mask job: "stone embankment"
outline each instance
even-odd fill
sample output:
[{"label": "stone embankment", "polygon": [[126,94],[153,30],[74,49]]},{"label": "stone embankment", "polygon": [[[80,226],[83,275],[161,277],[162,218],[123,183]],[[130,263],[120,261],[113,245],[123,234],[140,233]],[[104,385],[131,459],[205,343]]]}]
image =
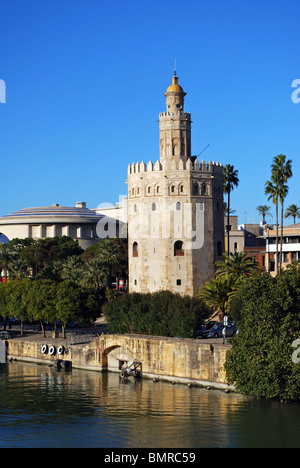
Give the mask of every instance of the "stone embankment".
[{"label": "stone embankment", "polygon": [[198,340],[135,335],[124,335],[88,333],[69,333],[66,339],[61,338],[59,334],[48,333],[47,337],[43,338],[41,333],[31,333],[24,337],[16,336],[7,341],[7,358],[50,365],[54,365],[58,361],[67,361],[74,367],[88,370],[120,372],[123,365],[128,366],[135,360],[142,362],[142,373],[144,377],[169,381],[173,383],[177,382],[227,390],[235,390],[226,384],[224,365],[230,345],[223,345],[221,340]]}]

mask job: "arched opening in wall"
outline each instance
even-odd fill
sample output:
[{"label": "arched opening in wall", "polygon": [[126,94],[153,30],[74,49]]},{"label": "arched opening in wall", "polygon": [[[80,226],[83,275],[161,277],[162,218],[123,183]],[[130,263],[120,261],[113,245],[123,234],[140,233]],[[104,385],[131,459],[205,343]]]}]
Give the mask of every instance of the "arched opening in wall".
[{"label": "arched opening in wall", "polygon": [[175,187],[173,184],[170,188],[170,193],[174,194],[175,192]]},{"label": "arched opening in wall", "polygon": [[192,187],[192,195],[199,195],[199,186],[197,182],[193,182]]},{"label": "arched opening in wall", "polygon": [[160,193],[160,188],[158,185],[156,188],[156,192],[157,194]]},{"label": "arched opening in wall", "polygon": [[110,370],[117,371],[121,370],[124,365],[126,366],[133,361],[133,356],[131,350],[126,347],[118,345],[113,345],[103,350],[102,357],[102,370]]},{"label": "arched opening in wall", "polygon": [[183,243],[182,241],[176,241],[174,245],[174,256],[184,256]]},{"label": "arched opening in wall", "polygon": [[181,210],[181,204],[182,203],[178,202],[176,204],[176,210],[179,211]]},{"label": "arched opening in wall", "polygon": [[110,352],[117,348],[121,348],[120,347],[119,345],[114,345],[116,346],[112,346],[106,349],[102,352],[102,369],[108,370],[108,356]]},{"label": "arched opening in wall", "polygon": [[152,211],[156,211],[156,203],[153,202],[152,205]]},{"label": "arched opening in wall", "polygon": [[207,191],[207,186],[205,182],[203,184],[202,182],[201,189],[201,193],[202,197],[204,195],[206,195]]},{"label": "arched opening in wall", "polygon": [[132,249],[132,253],[133,257],[138,257],[138,244],[139,243],[135,242],[134,241]]},{"label": "arched opening in wall", "polygon": [[180,186],[180,193],[183,193],[184,192],[184,188],[183,184],[181,185]]}]

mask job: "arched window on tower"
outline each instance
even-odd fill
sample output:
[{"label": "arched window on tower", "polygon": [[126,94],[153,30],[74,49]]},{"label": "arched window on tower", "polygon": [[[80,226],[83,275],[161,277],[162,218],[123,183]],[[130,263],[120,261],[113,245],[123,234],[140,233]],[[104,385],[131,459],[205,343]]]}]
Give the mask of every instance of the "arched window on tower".
[{"label": "arched window on tower", "polygon": [[176,241],[174,245],[174,256],[184,256],[183,243],[182,241]]},{"label": "arched window on tower", "polygon": [[207,191],[207,186],[205,182],[203,182],[201,186],[201,195],[206,195]]},{"label": "arched window on tower", "polygon": [[182,203],[178,202],[176,204],[176,210],[179,211],[181,210],[181,204]]},{"label": "arched window on tower", "polygon": [[138,244],[139,243],[135,242],[133,244],[133,252],[132,250],[133,257],[138,257]]},{"label": "arched window on tower", "polygon": [[192,195],[199,195],[199,186],[197,182],[193,182],[192,189]]},{"label": "arched window on tower", "polygon": [[156,211],[156,203],[153,202],[152,205],[152,211]]}]

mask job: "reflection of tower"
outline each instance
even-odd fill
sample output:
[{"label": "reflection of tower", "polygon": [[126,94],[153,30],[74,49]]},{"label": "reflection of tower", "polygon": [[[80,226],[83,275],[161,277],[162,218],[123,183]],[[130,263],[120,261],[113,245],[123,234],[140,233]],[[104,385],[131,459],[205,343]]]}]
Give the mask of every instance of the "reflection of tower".
[{"label": "reflection of tower", "polygon": [[147,165],[143,162],[129,165],[128,170],[128,231],[129,253],[129,287],[131,292],[153,292],[159,290],[169,290],[185,295],[196,295],[200,287],[214,276],[214,263],[223,252],[224,242],[223,193],[223,167],[217,163],[198,162],[196,158],[191,156],[191,117],[189,113],[184,112],[184,98],[186,94],[178,83],[178,78],[175,73],[172,79],[172,83],[164,94],[166,98],[166,111],[159,115],[160,159],[154,164],[150,161]]}]

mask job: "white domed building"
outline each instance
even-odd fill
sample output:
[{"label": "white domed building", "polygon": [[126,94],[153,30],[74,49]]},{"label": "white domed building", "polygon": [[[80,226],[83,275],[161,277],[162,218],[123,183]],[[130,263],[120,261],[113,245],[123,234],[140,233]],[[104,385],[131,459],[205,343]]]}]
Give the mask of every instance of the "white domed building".
[{"label": "white domed building", "polygon": [[55,204],[50,207],[45,207],[25,208],[13,213],[0,218],[0,235],[3,243],[16,238],[22,239],[26,238],[41,239],[58,236],[58,237],[67,236],[77,240],[79,244],[84,250],[93,245],[100,239],[97,236],[97,224],[104,216],[86,208],[86,202],[77,202],[75,207],[62,207],[57,204]]}]

